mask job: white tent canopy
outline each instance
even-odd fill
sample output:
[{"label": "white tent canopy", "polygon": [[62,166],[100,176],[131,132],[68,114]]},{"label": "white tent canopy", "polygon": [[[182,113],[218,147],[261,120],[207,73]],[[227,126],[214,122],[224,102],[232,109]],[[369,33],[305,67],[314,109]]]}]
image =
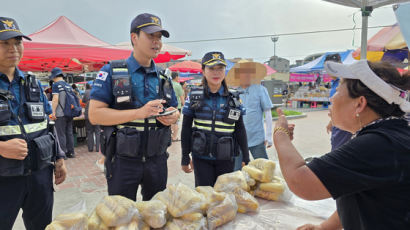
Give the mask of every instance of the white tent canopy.
[{"label": "white tent canopy", "polygon": [[314,60],[301,66],[295,67],[290,69],[291,74],[292,73],[302,73],[319,72],[323,71],[324,65],[325,60],[326,56],[333,54],[338,53],[340,54],[342,59],[342,63],[347,65],[355,63],[357,60],[354,59],[352,53],[353,55],[353,50],[347,50],[349,51],[339,52],[328,52],[326,53]]},{"label": "white tent canopy", "polygon": [[361,46],[361,59],[366,59],[367,57],[367,40],[368,22],[368,18],[370,15],[373,9],[379,7],[392,4],[396,4],[406,2],[410,2],[410,0],[323,0],[325,1],[333,3],[350,7],[359,8],[361,9],[362,13],[362,23]]},{"label": "white tent canopy", "polygon": [[[364,6],[371,6],[375,8],[382,6],[391,4],[395,4],[404,2],[408,2],[408,0],[364,0],[324,0],[326,1],[342,5],[352,7],[358,8],[362,8]],[[364,5],[362,4],[365,3]]]}]

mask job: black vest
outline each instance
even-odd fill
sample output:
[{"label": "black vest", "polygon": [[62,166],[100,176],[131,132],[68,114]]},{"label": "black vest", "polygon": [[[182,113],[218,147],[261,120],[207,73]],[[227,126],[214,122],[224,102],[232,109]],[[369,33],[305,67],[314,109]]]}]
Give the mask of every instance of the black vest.
[{"label": "black vest", "polygon": [[[134,120],[123,124],[117,125],[115,128],[116,142],[115,153],[106,153],[132,158],[141,158],[144,162],[145,159],[164,154],[171,143],[171,132],[170,127],[165,126],[154,118]],[[137,109],[144,106],[133,94],[131,76],[129,73],[126,60],[119,60],[115,61],[111,61],[110,63],[112,75],[112,90],[114,97],[114,103],[113,108],[118,110],[133,109]],[[164,99],[167,103],[163,106],[166,108],[169,104],[172,98],[173,89],[171,80],[158,72],[159,88],[159,98]],[[135,102],[140,102],[138,107]]]},{"label": "black vest", "polygon": [[196,155],[210,157],[223,160],[228,160],[232,157],[238,155],[238,150],[236,140],[234,134],[236,121],[239,121],[241,114],[239,99],[239,95],[234,92],[230,91],[227,96],[227,100],[224,107],[215,109],[209,108],[203,101],[205,96],[203,87],[201,87],[191,89],[190,98],[190,108],[194,110],[195,113],[192,137],[192,153]]},{"label": "black vest", "polygon": [[[49,136],[49,127],[43,103],[40,99],[41,89],[35,77],[27,74],[26,79],[21,81],[19,90],[20,96],[20,105],[18,109],[18,114],[14,114],[11,101],[15,98],[12,92],[3,90],[0,91],[0,141],[7,141],[16,138],[22,139],[27,142],[28,150],[28,156],[23,160],[8,159],[0,156],[0,176],[20,176],[29,174],[33,171],[39,170],[51,164],[56,153],[55,148],[54,136],[51,133]],[[23,116],[28,121],[24,123]]]}]

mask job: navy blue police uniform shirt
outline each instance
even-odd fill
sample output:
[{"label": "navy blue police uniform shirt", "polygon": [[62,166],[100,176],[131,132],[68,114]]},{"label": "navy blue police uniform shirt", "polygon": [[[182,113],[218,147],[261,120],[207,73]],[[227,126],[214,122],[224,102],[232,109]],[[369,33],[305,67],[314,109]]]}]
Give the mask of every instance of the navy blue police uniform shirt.
[{"label": "navy blue police uniform shirt", "polygon": [[[25,124],[29,124],[30,122],[28,114],[24,112],[25,109],[23,105],[24,102],[21,97],[24,92],[20,92],[20,88],[23,80],[25,80],[25,76],[23,72],[16,68],[13,80],[10,82],[8,78],[4,73],[0,73],[0,87],[1,89],[10,91],[14,97],[10,102],[13,114],[18,115],[20,107],[20,117],[24,125]],[[48,115],[51,114],[52,113],[52,109],[46,97],[43,92],[40,95],[40,100],[43,104],[45,113]],[[19,124],[16,118],[12,115],[9,125],[17,125]],[[39,80],[37,85],[41,86],[41,82]]]},{"label": "navy blue police uniform shirt", "polygon": [[[154,100],[159,99],[159,78],[157,69],[155,64],[152,60],[151,66],[147,68],[140,65],[132,55],[126,60],[128,67],[128,71],[131,76],[132,91],[133,95],[131,96],[135,99],[133,102],[136,108],[142,107],[148,102]],[[111,109],[114,105],[114,101],[115,97],[113,96],[112,87],[112,73],[111,69],[110,64],[106,64],[108,65],[103,66],[98,74],[96,79],[93,84],[90,97],[91,99],[103,102],[109,105]],[[174,90],[171,97],[170,106],[177,108],[178,103]]]},{"label": "navy blue police uniform shirt", "polygon": [[408,123],[403,119],[395,119],[380,122],[366,127],[353,139],[339,148],[319,158],[315,158],[307,165],[321,181],[332,196],[336,200],[339,217],[345,230],[372,229],[410,229],[410,129]]}]

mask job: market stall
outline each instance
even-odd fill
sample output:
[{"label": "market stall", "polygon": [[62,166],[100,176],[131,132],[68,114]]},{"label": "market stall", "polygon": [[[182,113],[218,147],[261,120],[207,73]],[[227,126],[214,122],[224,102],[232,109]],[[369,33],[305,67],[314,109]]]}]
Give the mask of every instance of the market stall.
[{"label": "market stall", "polygon": [[329,89],[323,85],[330,86],[331,81],[331,77],[324,72],[324,63],[327,56],[337,53],[340,55],[341,59],[344,64],[351,64],[357,61],[353,57],[353,50],[348,50],[344,52],[328,52],[314,60],[301,66],[295,67],[290,69],[290,75],[289,82],[299,82],[301,86],[293,95],[289,95],[286,105],[287,107],[296,108],[307,108],[318,109],[327,108],[329,104]]},{"label": "market stall", "polygon": [[275,162],[264,159],[257,159],[252,161],[241,170],[219,176],[214,186],[202,186],[191,188],[181,183],[168,185],[164,191],[157,193],[150,201],[133,201],[121,196],[106,196],[97,204],[91,213],[87,213],[82,205],[78,205],[64,213],[57,215],[54,220],[46,229],[74,230],[87,229],[91,230],[102,229],[112,229],[116,230],[125,229],[154,229],[173,230],[190,229],[194,230],[233,229],[249,230],[260,229],[295,229],[299,226],[308,223],[318,224],[331,215],[336,209],[335,202],[331,199],[312,202],[299,199],[290,192],[281,176],[280,171]]}]

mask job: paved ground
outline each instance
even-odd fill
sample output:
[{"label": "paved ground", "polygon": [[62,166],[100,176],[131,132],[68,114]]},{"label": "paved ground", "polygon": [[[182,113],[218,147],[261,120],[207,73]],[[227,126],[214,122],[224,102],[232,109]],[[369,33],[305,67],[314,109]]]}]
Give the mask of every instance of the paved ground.
[{"label": "paved ground", "polygon": [[[88,152],[85,143],[80,143],[76,149],[77,157],[74,159],[68,159],[66,163],[68,170],[68,176],[65,182],[61,185],[55,187],[55,193],[54,216],[66,211],[77,204],[81,201],[85,201],[88,213],[91,211],[107,192],[105,179],[102,172],[95,165],[96,160],[100,157],[99,153],[93,152]],[[317,112],[308,112],[306,118],[289,121],[296,124],[295,137],[294,143],[296,147],[304,157],[319,156],[330,150],[330,136],[325,132],[325,127],[329,121],[326,110]],[[194,179],[193,174],[185,174],[180,168],[180,142],[176,142],[169,148],[170,156],[168,163],[169,178],[167,183],[175,183],[182,182],[194,188]],[[19,230],[24,228],[20,214],[13,229]],[[276,160],[278,155],[273,147],[267,150],[270,158]]]}]

